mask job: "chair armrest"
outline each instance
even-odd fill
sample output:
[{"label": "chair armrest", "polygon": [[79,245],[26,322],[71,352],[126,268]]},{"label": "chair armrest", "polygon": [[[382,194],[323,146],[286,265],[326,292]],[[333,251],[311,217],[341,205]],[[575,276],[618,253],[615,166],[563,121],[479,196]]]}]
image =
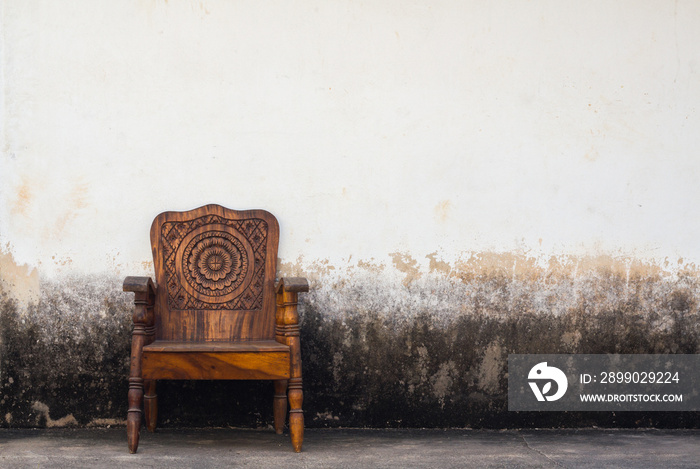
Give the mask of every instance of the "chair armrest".
[{"label": "chair armrest", "polygon": [[[134,334],[139,335],[145,334],[152,335],[151,329],[154,325],[154,306],[157,287],[150,277],[144,277],[130,276],[125,278],[123,285],[123,292],[134,292],[134,310],[132,318],[135,327]],[[144,329],[147,326],[148,330]]]},{"label": "chair armrest", "polygon": [[292,292],[296,293],[301,292],[309,292],[309,287],[308,282],[306,278],[298,277],[286,277],[279,280],[277,284],[275,289],[277,293],[288,292]]},{"label": "chair armrest", "polygon": [[125,278],[123,285],[123,291],[127,292],[142,293],[151,293],[155,294],[157,288],[155,284],[150,277],[130,276]]},{"label": "chair armrest", "polygon": [[275,288],[277,300],[276,315],[276,339],[280,342],[285,343],[284,337],[293,334],[298,335],[298,327],[299,319],[297,309],[297,300],[299,292],[309,292],[309,287],[308,282],[305,278],[297,277],[288,277],[280,279]]}]

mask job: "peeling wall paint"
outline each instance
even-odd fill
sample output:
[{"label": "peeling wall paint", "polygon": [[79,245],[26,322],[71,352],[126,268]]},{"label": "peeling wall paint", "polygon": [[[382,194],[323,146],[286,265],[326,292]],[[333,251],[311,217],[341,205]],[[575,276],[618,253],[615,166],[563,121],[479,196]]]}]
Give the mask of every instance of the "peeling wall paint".
[{"label": "peeling wall paint", "polygon": [[[457,266],[435,257],[450,268],[413,272],[410,254],[404,253],[385,265],[369,262],[334,268],[326,262],[281,264],[281,275],[307,275],[313,287],[300,303],[302,354],[304,369],[305,408],[308,426],[435,427],[610,426],[698,427],[696,413],[516,413],[507,411],[507,355],[513,353],[698,353],[700,349],[700,275],[694,270],[670,273],[660,266],[636,264],[621,260],[560,259],[543,268],[517,254],[474,253]],[[117,277],[77,277],[42,282],[40,300],[21,312],[15,301],[4,294],[0,319],[0,414],[5,416],[1,426],[121,425],[126,409],[131,297],[121,291]],[[161,425],[196,425],[265,426],[271,424],[271,383],[262,382],[172,382],[159,383]],[[519,260],[523,267],[513,269],[512,260]]]},{"label": "peeling wall paint", "polygon": [[0,248],[0,288],[5,292],[11,295],[21,303],[26,304],[30,302],[34,302],[38,299],[39,291],[39,273],[37,269],[33,269],[26,265],[18,265],[15,261],[7,245],[4,249]]}]

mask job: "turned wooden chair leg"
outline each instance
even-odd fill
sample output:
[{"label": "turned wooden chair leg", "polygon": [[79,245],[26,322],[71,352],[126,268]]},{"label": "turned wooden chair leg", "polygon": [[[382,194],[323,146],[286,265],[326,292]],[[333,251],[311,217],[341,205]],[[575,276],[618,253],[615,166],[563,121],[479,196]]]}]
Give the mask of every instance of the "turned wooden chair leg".
[{"label": "turned wooden chair leg", "polygon": [[[138,448],[142,415],[142,411],[144,391],[144,380],[142,376],[142,364],[143,348],[146,338],[149,333],[145,327],[148,321],[147,310],[147,292],[137,292],[135,296],[135,307],[133,316],[134,326],[132,334],[132,344],[130,362],[128,401],[127,428],[127,435],[128,445],[130,453],[136,453]],[[149,306],[148,311],[152,311]]]},{"label": "turned wooden chair leg", "polygon": [[308,282],[304,279],[284,279],[277,285],[277,294],[276,335],[277,340],[283,339],[290,350],[290,377],[288,381],[289,423],[290,434],[293,448],[295,452],[300,452],[302,448],[304,432],[304,418],[302,408],[303,399],[302,382],[302,368],[300,340],[299,318],[297,308],[298,292],[308,291]]},{"label": "turned wooden chair leg", "polygon": [[127,438],[129,450],[132,454],[137,452],[139,441],[142,413],[141,408],[143,401],[143,379],[131,377],[129,381],[128,403],[129,407],[127,417]]},{"label": "turned wooden chair leg", "polygon": [[145,389],[144,402],[144,414],[146,426],[149,432],[154,432],[157,425],[157,405],[156,382],[155,380],[145,380],[144,385]]},{"label": "turned wooden chair leg", "polygon": [[287,405],[287,397],[286,393],[288,381],[286,380],[274,380],[274,390],[275,392],[273,402],[274,427],[277,434],[282,434],[286,419]]},{"label": "turned wooden chair leg", "polygon": [[289,381],[289,391],[288,391],[290,410],[289,421],[290,434],[293,447],[295,452],[300,452],[302,447],[304,434],[304,418],[302,409],[303,395],[301,378],[291,378]]}]

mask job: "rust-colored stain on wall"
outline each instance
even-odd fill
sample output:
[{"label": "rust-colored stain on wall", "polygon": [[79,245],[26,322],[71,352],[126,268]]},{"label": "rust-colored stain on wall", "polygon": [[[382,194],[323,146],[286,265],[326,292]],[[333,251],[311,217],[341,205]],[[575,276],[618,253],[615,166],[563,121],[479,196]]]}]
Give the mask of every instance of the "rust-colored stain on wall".
[{"label": "rust-colored stain on wall", "polygon": [[89,204],[88,191],[89,193],[89,185],[84,182],[79,182],[81,183],[74,184],[68,196],[68,203],[65,210],[59,215],[55,223],[51,237],[60,236],[65,231],[67,227]]},{"label": "rust-colored stain on wall", "polygon": [[446,222],[449,216],[452,204],[450,200],[443,200],[436,205],[434,209],[435,215],[436,220],[441,223]]},{"label": "rust-colored stain on wall", "polygon": [[13,215],[26,215],[26,213],[33,200],[33,193],[31,189],[31,186],[27,178],[24,178],[22,182],[16,191],[16,195],[13,201],[11,210]]}]

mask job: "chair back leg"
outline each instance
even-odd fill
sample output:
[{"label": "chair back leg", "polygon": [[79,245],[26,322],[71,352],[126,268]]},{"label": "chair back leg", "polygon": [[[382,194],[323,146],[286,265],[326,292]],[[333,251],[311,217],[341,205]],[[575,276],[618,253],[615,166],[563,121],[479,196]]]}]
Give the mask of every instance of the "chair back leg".
[{"label": "chair back leg", "polygon": [[149,432],[154,432],[157,425],[157,409],[156,380],[145,380],[144,385],[145,389],[144,402],[144,414],[146,426]]},{"label": "chair back leg", "polygon": [[288,382],[287,380],[274,380],[274,395],[273,406],[274,426],[276,434],[282,434],[285,423],[287,410],[287,397],[286,393]]}]

